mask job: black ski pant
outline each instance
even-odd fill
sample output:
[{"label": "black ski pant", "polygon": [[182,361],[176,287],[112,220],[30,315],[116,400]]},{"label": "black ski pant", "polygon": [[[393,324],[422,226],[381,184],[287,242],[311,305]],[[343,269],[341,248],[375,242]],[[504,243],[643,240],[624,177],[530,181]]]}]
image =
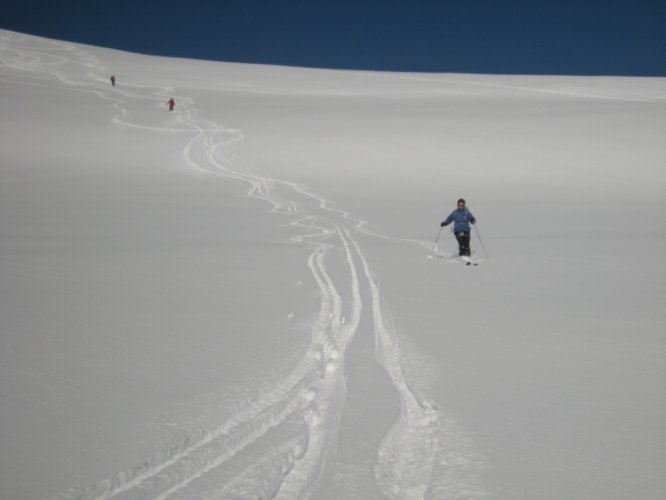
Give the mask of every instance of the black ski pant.
[{"label": "black ski pant", "polygon": [[456,238],[458,242],[459,248],[459,256],[471,256],[470,241],[470,233],[461,231],[456,233],[455,234]]}]

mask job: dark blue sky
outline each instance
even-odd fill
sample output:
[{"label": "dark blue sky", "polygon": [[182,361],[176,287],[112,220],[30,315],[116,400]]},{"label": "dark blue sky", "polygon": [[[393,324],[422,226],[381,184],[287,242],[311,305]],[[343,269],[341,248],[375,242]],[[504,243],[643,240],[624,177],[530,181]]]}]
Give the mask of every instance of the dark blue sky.
[{"label": "dark blue sky", "polygon": [[666,0],[251,0],[173,0],[153,1],[131,0],[4,0],[0,19],[0,27],[48,37],[150,54],[239,62],[334,68],[403,71],[539,74],[666,76]]}]

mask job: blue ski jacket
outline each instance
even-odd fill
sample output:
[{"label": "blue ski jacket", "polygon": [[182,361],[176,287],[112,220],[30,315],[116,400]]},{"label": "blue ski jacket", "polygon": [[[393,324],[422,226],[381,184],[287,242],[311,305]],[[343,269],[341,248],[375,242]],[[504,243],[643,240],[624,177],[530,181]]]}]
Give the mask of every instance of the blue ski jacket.
[{"label": "blue ski jacket", "polygon": [[476,220],[472,213],[466,208],[458,208],[452,212],[442,224],[442,227],[446,226],[454,222],[454,226],[453,230],[455,233],[460,232],[471,233],[470,223],[475,224]]}]

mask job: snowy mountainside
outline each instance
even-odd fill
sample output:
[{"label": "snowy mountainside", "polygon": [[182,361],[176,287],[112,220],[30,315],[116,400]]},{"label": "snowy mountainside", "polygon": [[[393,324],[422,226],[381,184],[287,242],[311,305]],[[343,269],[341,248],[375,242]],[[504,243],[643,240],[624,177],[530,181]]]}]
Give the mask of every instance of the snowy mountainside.
[{"label": "snowy mountainside", "polygon": [[[666,395],[664,322],[666,227],[665,177],[666,83],[663,79],[401,74],[313,70],[150,57],[1,31],[0,38],[2,157],[0,180],[0,497],[15,499],[318,498],[465,499],[656,498],[664,489]],[[478,266],[460,266],[454,236],[438,227],[462,195],[478,219],[471,246]]]}]

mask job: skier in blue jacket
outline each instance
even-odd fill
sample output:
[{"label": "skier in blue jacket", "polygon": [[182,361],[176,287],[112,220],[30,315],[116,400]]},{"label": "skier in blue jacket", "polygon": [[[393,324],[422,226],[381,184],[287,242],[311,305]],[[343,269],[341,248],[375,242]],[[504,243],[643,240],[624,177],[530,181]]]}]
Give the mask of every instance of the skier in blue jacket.
[{"label": "skier in blue jacket", "polygon": [[459,248],[459,256],[471,256],[470,241],[470,235],[471,229],[470,224],[475,224],[476,220],[472,213],[467,209],[465,200],[461,198],[458,201],[458,207],[448,216],[446,220],[441,223],[441,227],[444,227],[452,223],[454,223],[453,231],[458,242]]}]

